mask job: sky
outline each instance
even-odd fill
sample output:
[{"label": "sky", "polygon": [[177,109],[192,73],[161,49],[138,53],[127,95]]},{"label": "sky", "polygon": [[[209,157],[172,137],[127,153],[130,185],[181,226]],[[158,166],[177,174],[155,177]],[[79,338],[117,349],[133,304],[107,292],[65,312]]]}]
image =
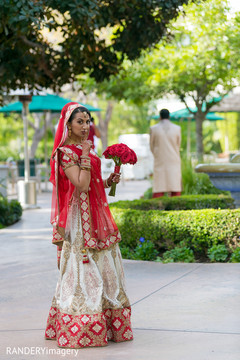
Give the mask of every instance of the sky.
[{"label": "sky", "polygon": [[229,0],[230,5],[234,11],[240,11],[240,0]]}]

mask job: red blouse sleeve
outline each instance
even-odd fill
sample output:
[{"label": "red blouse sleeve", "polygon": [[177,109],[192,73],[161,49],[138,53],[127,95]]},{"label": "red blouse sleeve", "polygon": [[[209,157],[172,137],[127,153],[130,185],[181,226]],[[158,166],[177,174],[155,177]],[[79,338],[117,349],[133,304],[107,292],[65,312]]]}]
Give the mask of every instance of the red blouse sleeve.
[{"label": "red blouse sleeve", "polygon": [[65,151],[61,151],[60,154],[60,163],[62,167],[63,170],[65,170],[70,167],[73,166],[79,165],[78,160],[74,157],[71,156],[71,154],[67,154]]}]

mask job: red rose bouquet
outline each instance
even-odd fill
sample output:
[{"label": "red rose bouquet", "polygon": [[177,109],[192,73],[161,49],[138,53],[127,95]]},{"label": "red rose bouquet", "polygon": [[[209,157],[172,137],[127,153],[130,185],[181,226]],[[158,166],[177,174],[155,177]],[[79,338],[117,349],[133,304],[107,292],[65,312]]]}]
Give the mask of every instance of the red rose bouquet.
[{"label": "red rose bouquet", "polygon": [[[134,165],[137,161],[137,157],[135,152],[126,145],[122,143],[118,144],[117,144],[107,147],[107,148],[103,153],[104,157],[107,159],[113,159],[115,163],[115,166],[114,173],[120,173],[120,168],[122,164],[126,164],[128,163]],[[115,196],[116,188],[116,183],[112,183],[111,188],[109,194],[111,196]]]}]

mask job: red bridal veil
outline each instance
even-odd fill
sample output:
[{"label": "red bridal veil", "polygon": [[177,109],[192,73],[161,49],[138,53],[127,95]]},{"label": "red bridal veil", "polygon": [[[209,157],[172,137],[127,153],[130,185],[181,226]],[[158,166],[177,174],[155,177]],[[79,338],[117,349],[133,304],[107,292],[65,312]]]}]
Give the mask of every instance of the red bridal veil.
[{"label": "red bridal veil", "polygon": [[[52,241],[57,245],[61,245],[64,239],[64,232],[69,208],[75,187],[66,176],[60,164],[60,156],[62,152],[71,157],[71,153],[77,160],[76,165],[80,163],[80,157],[82,153],[81,146],[71,145],[63,146],[68,134],[67,123],[73,111],[78,107],[83,106],[75,102],[70,102],[63,107],[55,137],[54,145],[50,162],[51,170],[50,180],[53,184],[52,201],[51,222],[55,230],[55,241]],[[120,235],[116,224],[112,216],[108,205],[101,175],[101,162],[97,155],[91,151],[89,155],[91,160],[91,179],[88,193],[80,193],[79,201],[85,201],[85,207],[88,206],[89,218],[89,233],[83,232],[85,239],[85,247],[98,248],[104,248],[109,246],[113,243],[120,240]],[[81,209],[81,216],[84,214]],[[86,220],[82,219],[82,223]]]}]

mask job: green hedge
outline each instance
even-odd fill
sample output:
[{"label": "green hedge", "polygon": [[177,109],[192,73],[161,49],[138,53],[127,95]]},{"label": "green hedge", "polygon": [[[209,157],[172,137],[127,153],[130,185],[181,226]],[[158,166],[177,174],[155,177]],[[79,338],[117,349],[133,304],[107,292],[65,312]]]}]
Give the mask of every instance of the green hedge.
[{"label": "green hedge", "polygon": [[21,218],[22,212],[22,208],[20,204],[17,200],[14,200],[8,201],[7,198],[1,196],[0,199],[0,228],[2,228],[6,226],[8,226],[16,222]]},{"label": "green hedge", "polygon": [[129,201],[120,201],[110,204],[110,208],[130,209],[143,210],[181,210],[204,209],[209,208],[216,209],[220,208],[221,209],[234,208],[234,200],[228,195],[214,195],[188,195],[177,197],[163,197],[154,199],[150,199],[146,200],[144,199]]},{"label": "green hedge", "polygon": [[201,210],[165,211],[151,210],[147,211],[131,209],[123,209],[112,206],[111,209],[122,236],[122,245],[133,249],[138,245],[140,236],[153,242],[160,255],[166,251],[174,248],[182,242],[194,252],[195,259],[202,261],[208,260],[208,249],[215,245],[224,244],[229,250],[229,254],[240,245],[240,210],[219,210],[209,209]]}]

